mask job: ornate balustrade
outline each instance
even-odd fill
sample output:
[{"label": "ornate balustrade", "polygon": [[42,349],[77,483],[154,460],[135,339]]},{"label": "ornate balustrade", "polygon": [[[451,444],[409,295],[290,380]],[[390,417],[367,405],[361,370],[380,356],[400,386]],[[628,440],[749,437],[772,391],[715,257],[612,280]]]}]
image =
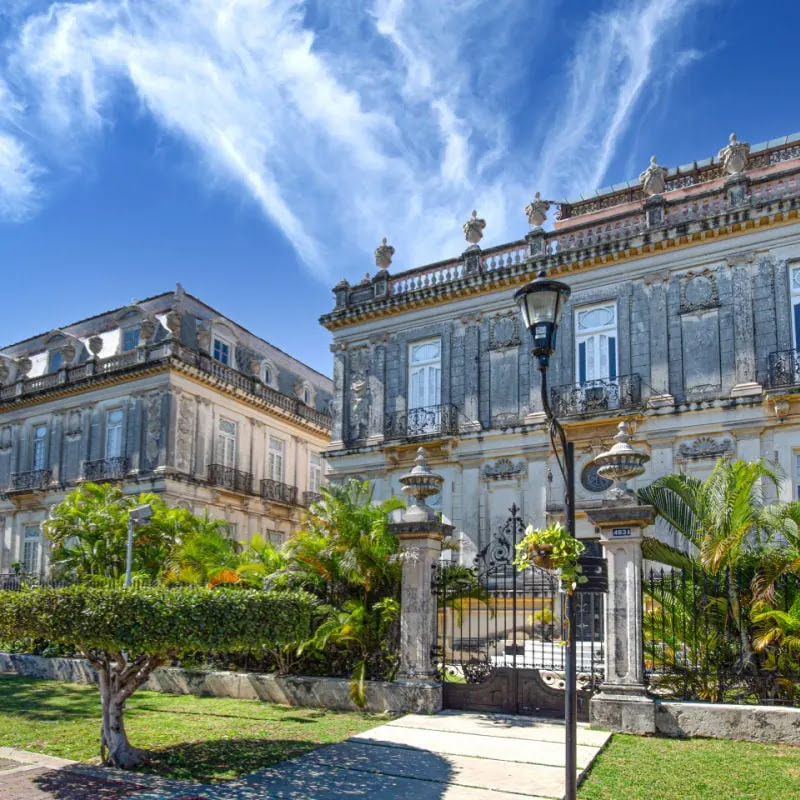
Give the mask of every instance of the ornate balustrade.
[{"label": "ornate balustrade", "polygon": [[93,482],[101,481],[120,480],[124,478],[127,472],[129,463],[127,457],[114,457],[104,459],[88,461],[84,462],[83,475],[84,479]]},{"label": "ornate balustrade", "polygon": [[564,417],[597,414],[613,411],[639,408],[642,404],[641,379],[638,374],[634,374],[559,386],[551,388],[551,404],[555,417]]},{"label": "ornate balustrade", "polygon": [[297,505],[297,487],[270,479],[261,479],[260,494],[265,499],[290,505]]},{"label": "ornate balustrade", "polygon": [[212,464],[208,466],[208,482],[213,485],[234,491],[245,493],[252,493],[252,484],[253,478],[251,473],[246,472],[230,467],[218,464]]},{"label": "ornate balustrade", "polygon": [[455,434],[458,430],[458,414],[456,406],[452,404],[442,404],[433,406],[415,408],[402,412],[397,412],[387,415],[385,426],[385,439],[389,440],[408,439],[430,436]]},{"label": "ornate balustrade", "polygon": [[52,476],[50,468],[16,473],[11,473],[8,493],[24,493],[43,490],[49,487]]},{"label": "ornate balustrade", "polygon": [[793,349],[770,353],[768,359],[768,380],[770,388],[793,387],[800,386],[800,350]]},{"label": "ornate balustrade", "polygon": [[303,505],[307,507],[314,503],[319,502],[323,499],[323,495],[321,493],[309,491],[305,491],[303,494]]}]

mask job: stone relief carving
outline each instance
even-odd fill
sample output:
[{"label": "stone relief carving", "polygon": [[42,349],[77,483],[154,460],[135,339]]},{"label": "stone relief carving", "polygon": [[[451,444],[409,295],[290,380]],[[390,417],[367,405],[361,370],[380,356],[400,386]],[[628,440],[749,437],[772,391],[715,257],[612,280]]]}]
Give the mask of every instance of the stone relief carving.
[{"label": "stone relief carving", "polygon": [[492,416],[492,428],[502,429],[502,430],[520,425],[520,415],[515,412],[501,412]]},{"label": "stone relief carving", "polygon": [[527,471],[527,464],[523,461],[513,462],[508,458],[500,458],[493,464],[487,464],[483,467],[482,472],[483,477],[487,479],[498,480],[508,479],[524,475]]},{"label": "stone relief carving", "polygon": [[702,436],[697,438],[692,443],[684,443],[679,446],[678,453],[681,458],[689,460],[710,459],[715,459],[726,456],[735,451],[734,442],[729,439],[717,439],[707,436]]},{"label": "stone relief carving", "polygon": [[714,308],[719,305],[717,278],[713,271],[706,270],[698,274],[690,272],[683,277],[680,284],[680,310],[682,314],[704,309]]},{"label": "stone relief carving", "polygon": [[463,224],[462,228],[465,235],[466,241],[472,245],[477,245],[483,236],[483,231],[486,226],[486,220],[477,217],[477,211],[473,210],[470,218]]},{"label": "stone relief carving", "polygon": [[667,168],[657,164],[656,157],[654,154],[650,160],[650,166],[640,174],[639,179],[644,193],[649,197],[662,194],[665,190],[667,172]]},{"label": "stone relief carving", "polygon": [[530,225],[535,228],[541,227],[546,220],[546,213],[550,207],[550,203],[541,199],[540,193],[536,191],[533,201],[524,208]]},{"label": "stone relief carving", "polygon": [[374,250],[375,264],[380,269],[386,269],[391,265],[393,256],[395,251],[394,247],[387,243],[387,238],[384,237],[380,245]]},{"label": "stone relief carving", "polygon": [[154,394],[147,397],[146,402],[146,430],[145,453],[148,466],[153,467],[157,465],[158,458],[161,441],[161,394]]},{"label": "stone relief carving", "polygon": [[351,441],[366,438],[368,429],[369,405],[368,376],[369,350],[366,346],[352,351],[350,355],[350,372],[349,395],[350,408],[349,423],[349,437]]},{"label": "stone relief carving", "polygon": [[69,413],[66,424],[65,432],[66,438],[79,438],[82,432],[82,423],[81,414],[79,410],[74,410]]},{"label": "stone relief carving", "polygon": [[176,465],[179,470],[186,472],[191,472],[192,445],[194,434],[194,422],[195,418],[193,397],[182,395],[179,400],[177,424],[176,451]]},{"label": "stone relief carving", "polygon": [[729,139],[729,143],[726,147],[719,151],[718,158],[722,165],[724,172],[730,175],[735,175],[744,171],[747,165],[750,148],[750,144],[745,142],[739,142],[735,133],[731,133]]},{"label": "stone relief carving", "polygon": [[518,333],[518,320],[517,315],[512,312],[506,313],[499,313],[491,320],[490,325],[489,350],[517,346],[520,344]]}]

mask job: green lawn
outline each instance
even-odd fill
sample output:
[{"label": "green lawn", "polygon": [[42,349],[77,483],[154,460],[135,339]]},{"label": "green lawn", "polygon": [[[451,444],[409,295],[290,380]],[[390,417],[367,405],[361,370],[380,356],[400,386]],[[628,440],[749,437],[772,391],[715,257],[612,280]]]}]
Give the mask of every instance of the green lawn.
[{"label": "green lawn", "polygon": [[[383,716],[278,706],[257,701],[179,696],[140,691],[130,699],[126,713],[126,728],[132,743],[152,751],[152,759],[145,769],[167,777],[190,778],[206,782],[229,779],[307,752],[322,744],[336,742],[387,721]],[[83,761],[95,760],[99,754],[100,708],[98,689],[90,686],[2,675],[0,679],[0,745]]]},{"label": "green lawn", "polygon": [[758,744],[746,742],[704,739],[684,740],[615,735],[606,750],[599,756],[579,791],[579,800],[795,800],[800,798],[800,748],[796,747]]}]

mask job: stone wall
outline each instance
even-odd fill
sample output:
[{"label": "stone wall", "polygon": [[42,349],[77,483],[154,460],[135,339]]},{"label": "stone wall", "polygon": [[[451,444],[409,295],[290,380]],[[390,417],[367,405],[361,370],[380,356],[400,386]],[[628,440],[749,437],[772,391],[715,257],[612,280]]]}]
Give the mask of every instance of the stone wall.
[{"label": "stone wall", "polygon": [[[154,671],[144,689],[166,693],[258,700],[285,705],[349,711],[358,710],[349,697],[349,683],[347,679],[195,670],[166,667]],[[377,713],[434,713],[441,710],[442,690],[440,683],[415,680],[399,681],[392,682],[368,681],[366,687],[366,711]],[[94,669],[84,659],[53,658],[0,652],[0,672],[13,672],[20,675],[79,683],[97,683]]]}]

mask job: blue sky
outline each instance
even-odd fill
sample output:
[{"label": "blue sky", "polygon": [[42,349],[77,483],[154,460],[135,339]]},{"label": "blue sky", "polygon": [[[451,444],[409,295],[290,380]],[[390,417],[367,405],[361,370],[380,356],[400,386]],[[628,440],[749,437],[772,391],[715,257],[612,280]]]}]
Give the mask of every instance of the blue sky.
[{"label": "blue sky", "polygon": [[474,206],[488,222],[483,243],[488,247],[525,234],[523,207],[535,191],[558,199],[636,177],[654,152],[661,164],[674,165],[716,154],[732,131],[752,143],[800,131],[800,94],[796,56],[800,3],[780,0],[758,6],[738,0],[627,0],[580,2],[576,0],[114,0],[0,0],[0,269],[3,291],[0,342],[7,343],[173,287],[176,282],[246,327],[325,373],[330,371],[329,335],[316,322],[331,306],[330,288],[343,276],[354,282],[373,269],[372,251],[384,234],[396,248],[395,271],[457,254],[465,247],[460,227]]}]

